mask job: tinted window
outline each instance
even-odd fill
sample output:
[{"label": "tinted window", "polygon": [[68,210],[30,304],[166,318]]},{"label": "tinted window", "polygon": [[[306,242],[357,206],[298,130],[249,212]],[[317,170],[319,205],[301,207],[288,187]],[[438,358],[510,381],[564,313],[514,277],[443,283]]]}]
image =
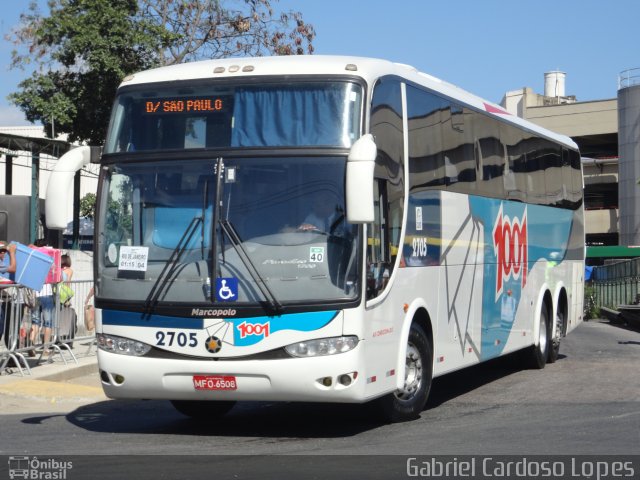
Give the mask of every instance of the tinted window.
[{"label": "tinted window", "polygon": [[368,281],[367,295],[371,299],[384,289],[394,267],[396,255],[399,249],[404,203],[404,173],[403,169],[404,145],[401,83],[395,78],[383,78],[376,83],[373,93],[370,125],[377,147],[377,155],[375,171],[376,211],[376,221],[368,227],[367,269]]},{"label": "tinted window", "polygon": [[544,154],[545,176],[545,181],[547,201],[548,205],[557,206],[561,206],[565,197],[563,188],[561,148],[549,141],[544,141]]},{"label": "tinted window", "polygon": [[527,197],[526,192],[526,146],[529,135],[525,132],[512,128],[508,125],[502,123],[501,128],[501,139],[506,150],[506,162],[504,172],[504,186],[506,198],[511,200],[526,201]]},{"label": "tinted window", "polygon": [[[412,187],[432,187],[445,185],[445,179],[446,175],[443,148],[443,121],[447,120],[451,130],[451,114],[448,103],[443,99],[430,93],[407,85],[407,105],[409,148],[409,166],[412,176]],[[450,167],[452,179],[456,178]]]},{"label": "tinted window", "polygon": [[441,189],[468,194],[567,208],[579,208],[582,196],[582,176],[579,152],[562,148],[557,144],[483,113],[462,107],[429,91],[408,85],[407,90],[407,104],[409,132],[409,166],[411,173],[410,192],[426,189]]}]

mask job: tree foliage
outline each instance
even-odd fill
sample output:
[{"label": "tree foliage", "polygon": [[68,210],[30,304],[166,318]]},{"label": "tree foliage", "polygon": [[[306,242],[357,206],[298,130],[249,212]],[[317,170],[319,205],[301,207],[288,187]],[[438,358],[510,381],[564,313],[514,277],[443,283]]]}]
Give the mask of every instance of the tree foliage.
[{"label": "tree foliage", "polygon": [[312,53],[315,34],[312,26],[304,22],[299,12],[276,13],[271,5],[275,0],[48,0],[49,12],[47,16],[40,13],[36,2],[31,2],[27,12],[22,14],[20,23],[8,37],[16,45],[12,58],[12,67],[19,68],[35,63],[37,68],[30,77],[19,83],[19,90],[8,98],[23,111],[29,121],[43,123],[48,135],[67,133],[70,141],[86,141],[97,146],[104,141],[110,111],[117,87],[126,75],[157,66],[209,58],[240,56],[284,55]]},{"label": "tree foliage", "polygon": [[14,43],[27,47],[27,52],[14,51],[12,66],[20,66],[35,61],[40,67],[18,85],[21,90],[10,95],[9,99],[24,111],[29,122],[41,121],[50,136],[54,126],[56,133],[68,133],[71,141],[79,140],[101,145],[103,141],[114,92],[124,76],[131,72],[157,65],[159,61],[156,53],[168,39],[165,31],[147,20],[137,17],[138,8],[136,0],[49,0],[50,15],[46,17],[40,15],[36,4],[32,2],[28,13],[21,16],[21,23],[13,33]]},{"label": "tree foliage", "polygon": [[[240,56],[287,55],[313,53],[312,42],[316,34],[312,26],[304,22],[300,12],[283,12],[278,15],[271,6],[272,0],[190,0],[141,0],[141,18],[150,19],[155,25],[163,26],[172,38],[170,45],[158,54],[164,58],[164,64],[170,64],[207,58],[213,59]],[[291,23],[294,27],[287,32]]]},{"label": "tree foliage", "polygon": [[86,218],[93,219],[95,215],[96,194],[92,193],[88,193],[80,199],[79,213],[80,217],[84,217]]}]

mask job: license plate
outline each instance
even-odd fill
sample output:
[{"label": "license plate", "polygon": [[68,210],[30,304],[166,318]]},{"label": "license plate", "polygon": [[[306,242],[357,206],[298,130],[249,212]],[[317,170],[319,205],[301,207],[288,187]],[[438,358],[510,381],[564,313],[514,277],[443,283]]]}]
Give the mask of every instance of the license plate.
[{"label": "license plate", "polygon": [[222,376],[200,375],[194,375],[193,380],[194,388],[197,390],[237,390],[236,376]]}]

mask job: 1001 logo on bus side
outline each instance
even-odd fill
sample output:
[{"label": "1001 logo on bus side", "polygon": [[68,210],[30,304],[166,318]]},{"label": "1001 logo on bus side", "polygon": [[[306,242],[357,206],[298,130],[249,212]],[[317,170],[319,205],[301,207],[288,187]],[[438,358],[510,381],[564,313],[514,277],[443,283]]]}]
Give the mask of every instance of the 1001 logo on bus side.
[{"label": "1001 logo on bus side", "polygon": [[528,265],[527,209],[525,208],[521,218],[514,217],[513,219],[506,215],[503,215],[503,206],[501,205],[493,229],[493,240],[497,266],[496,285],[496,299],[502,294],[505,283],[511,279],[517,280],[521,278],[521,287],[525,287]]}]

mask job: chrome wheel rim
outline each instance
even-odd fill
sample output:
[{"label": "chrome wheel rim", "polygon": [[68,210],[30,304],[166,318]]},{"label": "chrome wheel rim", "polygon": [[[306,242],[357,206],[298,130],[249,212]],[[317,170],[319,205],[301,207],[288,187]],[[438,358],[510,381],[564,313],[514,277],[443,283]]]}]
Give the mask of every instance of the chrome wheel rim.
[{"label": "chrome wheel rim", "polygon": [[423,369],[422,358],[417,348],[410,342],[407,347],[405,370],[405,381],[403,387],[395,393],[396,397],[401,400],[410,400],[420,388],[422,383]]},{"label": "chrome wheel rim", "polygon": [[562,333],[564,320],[562,315],[559,312],[556,316],[556,320],[555,331],[553,338],[553,343],[556,345],[560,343],[560,341]]}]

